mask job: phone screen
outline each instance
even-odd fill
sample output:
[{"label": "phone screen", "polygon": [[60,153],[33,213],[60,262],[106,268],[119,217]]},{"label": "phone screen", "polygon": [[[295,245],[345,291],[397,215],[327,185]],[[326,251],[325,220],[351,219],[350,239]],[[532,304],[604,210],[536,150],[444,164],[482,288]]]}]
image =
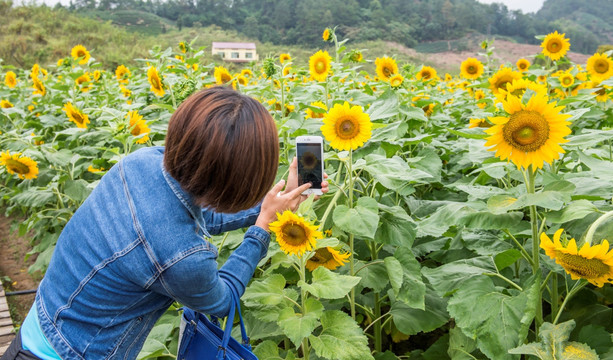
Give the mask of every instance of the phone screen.
[{"label": "phone screen", "polygon": [[299,186],[310,182],[312,185],[311,189],[321,189],[321,184],[323,180],[321,152],[322,154],[321,143],[296,143],[297,151],[298,179]]}]

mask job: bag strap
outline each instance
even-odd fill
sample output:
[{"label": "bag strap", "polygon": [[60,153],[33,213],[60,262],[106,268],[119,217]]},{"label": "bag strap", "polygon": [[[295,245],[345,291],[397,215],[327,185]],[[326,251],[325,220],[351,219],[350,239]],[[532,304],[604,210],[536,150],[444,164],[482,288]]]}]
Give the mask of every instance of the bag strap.
[{"label": "bag strap", "polygon": [[233,285],[229,285],[232,301],[231,300],[230,310],[227,319],[223,337],[222,342],[218,349],[217,360],[225,360],[226,351],[231,335],[235,313],[237,310],[238,312],[241,330],[242,344],[249,350],[251,350],[249,339],[247,335],[242,316],[240,306],[240,299],[236,290]]},{"label": "bag strap", "polygon": [[238,312],[241,330],[241,332],[242,344],[250,350],[251,350],[250,341],[249,337],[247,335],[241,311],[240,302],[240,296],[239,298],[238,293],[236,290],[233,286],[230,286],[231,291],[236,305],[236,311]]}]

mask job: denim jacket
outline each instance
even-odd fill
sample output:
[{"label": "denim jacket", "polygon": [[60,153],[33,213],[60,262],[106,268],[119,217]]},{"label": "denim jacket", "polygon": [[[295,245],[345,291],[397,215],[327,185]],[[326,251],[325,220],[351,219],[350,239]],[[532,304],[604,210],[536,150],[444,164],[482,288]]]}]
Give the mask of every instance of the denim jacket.
[{"label": "denim jacket", "polygon": [[242,294],[258,263],[266,254],[271,235],[259,227],[251,226],[245,234],[244,240],[219,270],[216,262],[217,250],[207,239],[211,235],[253,225],[260,211],[260,206],[234,214],[223,214],[204,209],[195,204],[193,200],[163,168],[163,146],[140,149],[124,158],[108,172],[66,225],[59,238],[49,266],[36,297],[37,313],[42,331],[58,354],[65,359],[135,359],[155,322],[175,300],[193,309],[218,316],[227,316],[231,299],[229,286],[233,286]]}]

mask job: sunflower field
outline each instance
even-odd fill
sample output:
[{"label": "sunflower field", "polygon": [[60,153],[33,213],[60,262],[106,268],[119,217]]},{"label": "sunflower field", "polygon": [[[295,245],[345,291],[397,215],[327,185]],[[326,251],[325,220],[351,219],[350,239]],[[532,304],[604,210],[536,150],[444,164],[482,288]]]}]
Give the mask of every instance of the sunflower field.
[{"label": "sunflower field", "polygon": [[[31,236],[32,254],[39,255],[30,270],[44,272],[62,228],[107,171],[123,157],[142,146],[163,145],[168,121],[178,104],[200,88],[219,85],[230,86],[257,99],[269,109],[279,127],[280,151],[278,178],[285,178],[295,153],[295,136],[320,134],[325,140],[325,167],[331,191],[317,201],[306,200],[296,213],[284,212],[271,226],[273,241],[242,298],[243,313],[254,350],[260,359],[394,360],[403,359],[613,359],[613,252],[608,241],[613,233],[613,52],[592,55],[586,64],[572,64],[565,56],[572,42],[557,32],[542,37],[542,53],[513,64],[496,64],[492,42],[483,42],[480,59],[470,57],[459,65],[459,75],[440,74],[429,66],[397,63],[394,58],[380,54],[369,60],[365,50],[349,50],[330,28],[322,35],[327,49],[314,53],[307,68],[293,67],[291,54],[279,54],[232,75],[225,67],[200,63],[204,50],[182,42],[175,48],[150,50],[149,59],[137,59],[140,67],[108,69],[94,59],[85,46],[76,46],[54,65],[20,69],[0,65],[0,190],[7,213],[27,214],[18,232]],[[156,323],[139,358],[176,358],[180,304],[175,305]],[[241,243],[243,230],[209,239],[218,248],[220,264]],[[377,73],[363,70],[372,62]]]}]

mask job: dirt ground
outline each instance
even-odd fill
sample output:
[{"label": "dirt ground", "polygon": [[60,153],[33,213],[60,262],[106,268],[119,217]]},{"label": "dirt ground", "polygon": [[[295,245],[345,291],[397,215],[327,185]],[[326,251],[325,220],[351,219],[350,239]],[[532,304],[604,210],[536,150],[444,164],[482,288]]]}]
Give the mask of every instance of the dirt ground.
[{"label": "dirt ground", "polygon": [[[436,53],[420,53],[415,50],[394,42],[387,42],[386,45],[393,51],[404,54],[412,58],[417,59],[416,64],[423,63],[430,64],[441,71],[453,73],[459,73],[460,64],[469,57],[474,57],[482,61],[486,59],[482,56],[477,55],[483,49],[478,49],[467,51],[451,51]],[[541,53],[542,49],[540,45],[522,44],[515,43],[503,40],[495,40],[493,59],[498,63],[503,64],[505,63],[512,64],[514,68],[517,60],[521,58],[525,58],[532,62],[535,55]],[[587,55],[573,52],[569,52],[567,55],[569,59],[578,64],[586,64],[587,60],[591,55]]]},{"label": "dirt ground", "polygon": [[[26,261],[24,260],[27,252],[31,250],[28,237],[19,237],[17,233],[11,231],[11,225],[19,222],[21,219],[14,217],[5,217],[3,210],[0,215],[0,280],[1,280],[6,292],[36,289],[41,278],[40,274],[32,276],[28,272],[28,267],[35,262],[36,257],[32,256]],[[7,296],[7,300],[11,312],[11,316],[15,325],[21,325],[31,306],[34,300],[35,294],[29,294],[27,295],[21,295]]]}]

